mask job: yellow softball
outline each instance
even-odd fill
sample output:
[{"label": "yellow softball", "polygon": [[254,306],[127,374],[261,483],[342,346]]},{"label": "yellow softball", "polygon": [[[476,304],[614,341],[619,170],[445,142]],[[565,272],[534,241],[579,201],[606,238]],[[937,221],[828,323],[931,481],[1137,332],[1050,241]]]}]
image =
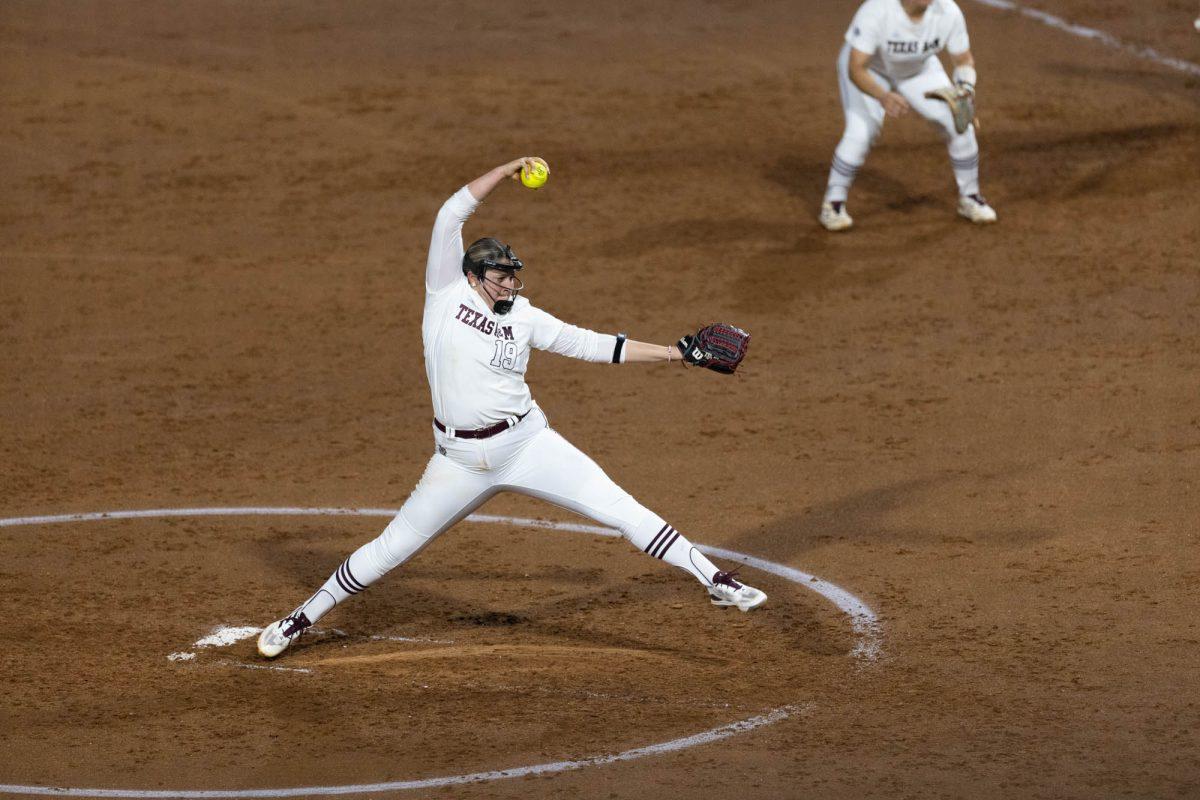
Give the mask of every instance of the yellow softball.
[{"label": "yellow softball", "polygon": [[544,164],[539,161],[534,161],[531,166],[522,167],[520,178],[523,185],[532,189],[537,189],[544,185],[548,179],[548,169]]}]

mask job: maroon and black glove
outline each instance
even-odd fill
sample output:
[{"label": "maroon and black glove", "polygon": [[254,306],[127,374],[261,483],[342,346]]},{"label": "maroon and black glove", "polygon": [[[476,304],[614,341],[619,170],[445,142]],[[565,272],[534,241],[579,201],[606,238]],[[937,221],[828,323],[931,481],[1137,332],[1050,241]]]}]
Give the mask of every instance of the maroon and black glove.
[{"label": "maroon and black glove", "polygon": [[746,355],[750,336],[746,331],[728,324],[718,323],[704,326],[694,335],[685,335],[677,342],[685,364],[703,367],[724,374],[734,373]]}]

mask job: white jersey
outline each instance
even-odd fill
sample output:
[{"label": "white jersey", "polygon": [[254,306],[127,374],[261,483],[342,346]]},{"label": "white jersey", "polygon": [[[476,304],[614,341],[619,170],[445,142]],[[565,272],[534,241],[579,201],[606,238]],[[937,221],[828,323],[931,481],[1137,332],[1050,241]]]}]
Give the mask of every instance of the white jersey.
[{"label": "white jersey", "polygon": [[533,306],[526,298],[518,296],[509,314],[496,314],[462,274],[463,245],[462,226],[479,204],[465,186],[444,203],[434,226],[426,270],[426,299],[422,329],[425,362],[435,417],[446,426],[463,430],[481,429],[528,413],[534,405],[525,377],[531,347],[591,361],[614,361],[621,355],[616,336],[598,334],[572,326]]},{"label": "white jersey", "polygon": [[906,13],[899,0],[866,0],[858,10],[845,36],[846,41],[853,49],[872,55],[869,68],[895,81],[911,78],[921,72],[924,62],[944,49],[953,55],[961,54],[970,48],[964,16],[954,0],[934,0],[916,23]]}]

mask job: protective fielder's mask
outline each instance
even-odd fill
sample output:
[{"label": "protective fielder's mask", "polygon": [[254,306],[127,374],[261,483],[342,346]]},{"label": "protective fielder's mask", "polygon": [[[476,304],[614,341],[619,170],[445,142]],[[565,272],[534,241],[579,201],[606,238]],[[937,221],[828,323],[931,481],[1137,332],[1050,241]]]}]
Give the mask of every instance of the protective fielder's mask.
[{"label": "protective fielder's mask", "polygon": [[[474,275],[483,287],[484,292],[493,303],[492,312],[502,315],[510,312],[520,291],[524,288],[524,283],[516,276],[516,272],[524,267],[523,261],[517,258],[510,247],[495,240],[488,240],[495,243],[496,249],[503,253],[503,258],[498,254],[494,257],[486,257],[479,260],[472,260],[469,254],[475,245],[469,248],[463,259],[463,273]],[[498,270],[512,274],[516,284],[510,288],[487,276],[488,269]],[[500,299],[501,292],[510,292],[508,298]]]}]

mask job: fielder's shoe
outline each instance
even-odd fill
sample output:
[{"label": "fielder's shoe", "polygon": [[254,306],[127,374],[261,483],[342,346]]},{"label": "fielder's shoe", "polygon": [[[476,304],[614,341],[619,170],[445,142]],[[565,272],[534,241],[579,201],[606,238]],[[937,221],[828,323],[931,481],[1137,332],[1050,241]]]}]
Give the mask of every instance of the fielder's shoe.
[{"label": "fielder's shoe", "polygon": [[844,201],[823,203],[819,217],[819,222],[829,231],[840,231],[850,228],[854,222],[846,210],[846,205]]},{"label": "fielder's shoe", "polygon": [[298,612],[272,623],[263,630],[258,639],[257,645],[259,653],[269,659],[277,656],[289,647],[291,643],[300,637],[312,624],[303,612]]},{"label": "fielder's shoe", "polygon": [[710,599],[713,605],[724,607],[735,606],[745,613],[766,603],[767,596],[764,592],[733,580],[737,570],[728,572],[718,571],[713,577],[713,585],[709,587]]},{"label": "fielder's shoe", "polygon": [[996,212],[981,195],[977,194],[959,196],[958,214],[976,224],[986,224],[996,222],[997,218]]}]

